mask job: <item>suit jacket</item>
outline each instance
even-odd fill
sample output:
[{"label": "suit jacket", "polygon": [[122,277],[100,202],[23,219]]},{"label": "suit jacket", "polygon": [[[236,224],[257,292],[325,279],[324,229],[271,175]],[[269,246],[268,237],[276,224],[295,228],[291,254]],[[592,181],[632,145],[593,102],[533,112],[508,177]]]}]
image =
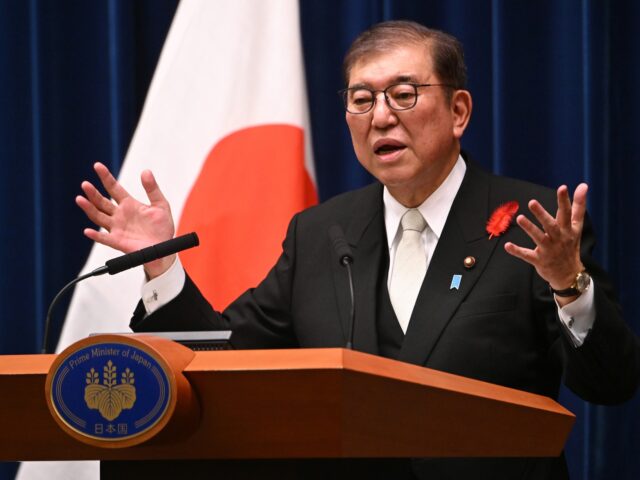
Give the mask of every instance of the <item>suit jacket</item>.
[{"label": "suit jacket", "polygon": [[[528,214],[527,202],[535,197],[552,213],[557,209],[555,192],[533,184],[488,174],[467,160],[467,172],[453,204],[426,275],[399,354],[399,360],[556,398],[562,377],[569,388],[588,401],[606,404],[630,399],[636,389],[639,367],[636,339],[622,319],[609,279],[590,254],[595,241],[590,222],[586,220],[581,245],[582,259],[595,284],[596,320],[582,347],[575,348],[557,316],[556,305],[545,281],[526,263],[507,254],[502,247],[506,241],[531,248],[532,242],[515,223],[504,235],[489,239],[484,226],[496,206],[513,199],[520,203],[520,213]],[[279,260],[261,284],[243,294],[221,314],[213,310],[188,277],[181,295],[145,319],[143,305],[139,305],[130,326],[137,331],[232,328],[232,343],[238,348],[344,347],[349,331],[350,298],[347,276],[326,233],[331,225],[340,224],[353,251],[356,312],[354,349],[378,355],[377,318],[379,282],[386,282],[388,252],[385,234],[381,184],[346,193],[298,214],[291,220]],[[489,478],[527,478],[566,478],[564,461],[548,460],[432,461],[416,461],[413,468],[427,478],[484,478],[481,469],[486,467]],[[450,289],[453,275],[462,275],[459,289]],[[463,260],[470,255],[476,259],[473,268],[465,268]]]}]

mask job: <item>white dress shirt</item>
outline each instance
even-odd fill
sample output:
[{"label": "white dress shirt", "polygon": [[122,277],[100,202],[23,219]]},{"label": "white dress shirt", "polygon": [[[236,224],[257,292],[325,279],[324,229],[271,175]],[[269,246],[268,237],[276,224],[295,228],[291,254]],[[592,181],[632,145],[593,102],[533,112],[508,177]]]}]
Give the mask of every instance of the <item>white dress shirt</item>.
[{"label": "white dress shirt", "polygon": [[[460,155],[455,165],[443,183],[417,208],[429,226],[421,233],[427,259],[427,275],[429,265],[448,216],[453,202],[462,183],[466,170],[466,164]],[[592,280],[590,287],[573,302],[561,308],[556,302],[559,317],[569,333],[575,347],[582,345],[595,320],[595,313],[593,291],[594,287]],[[383,196],[385,225],[387,236],[389,252],[389,271],[387,282],[389,288],[394,262],[395,254],[402,235],[402,230],[400,224],[401,218],[408,209],[395,199],[384,186]]]}]

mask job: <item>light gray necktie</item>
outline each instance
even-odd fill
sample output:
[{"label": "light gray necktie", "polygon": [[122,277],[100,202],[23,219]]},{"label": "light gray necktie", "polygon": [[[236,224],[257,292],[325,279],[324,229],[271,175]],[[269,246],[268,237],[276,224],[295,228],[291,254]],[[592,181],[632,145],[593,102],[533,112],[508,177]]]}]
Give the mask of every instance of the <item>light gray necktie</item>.
[{"label": "light gray necktie", "polygon": [[402,234],[395,256],[389,291],[391,302],[403,332],[406,332],[414,306],[426,272],[426,257],[424,245],[421,239],[422,233],[428,224],[417,209],[410,209],[401,218]]}]

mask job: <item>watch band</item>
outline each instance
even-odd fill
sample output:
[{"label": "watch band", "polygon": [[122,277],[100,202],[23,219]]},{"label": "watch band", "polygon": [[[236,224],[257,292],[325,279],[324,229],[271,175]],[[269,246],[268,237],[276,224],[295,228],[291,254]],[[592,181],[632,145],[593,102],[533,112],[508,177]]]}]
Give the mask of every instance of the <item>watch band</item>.
[{"label": "watch band", "polygon": [[574,281],[570,287],[566,289],[556,290],[549,285],[549,287],[552,293],[560,297],[567,297],[578,296],[588,289],[590,282],[590,275],[584,270],[577,273],[575,277]]},{"label": "watch band", "polygon": [[570,287],[570,288],[560,290],[556,290],[549,286],[550,289],[552,293],[560,297],[568,297],[577,296],[581,293],[578,289],[574,287]]}]

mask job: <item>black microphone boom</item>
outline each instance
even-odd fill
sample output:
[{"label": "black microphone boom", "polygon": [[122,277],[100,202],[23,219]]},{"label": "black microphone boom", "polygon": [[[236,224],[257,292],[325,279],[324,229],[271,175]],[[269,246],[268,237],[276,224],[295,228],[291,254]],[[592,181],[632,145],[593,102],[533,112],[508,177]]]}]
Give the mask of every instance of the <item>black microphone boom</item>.
[{"label": "black microphone boom", "polygon": [[193,232],[175,238],[107,261],[104,266],[98,268],[73,280],[63,287],[54,298],[48,309],[43,338],[42,353],[47,353],[48,337],[51,320],[51,315],[54,307],[65,292],[78,282],[90,277],[102,275],[108,273],[112,275],[157,259],[162,258],[199,245],[199,241],[197,233]]},{"label": "black microphone boom", "polygon": [[353,348],[354,333],[355,325],[355,307],[354,286],[351,269],[351,265],[354,261],[352,251],[345,238],[342,230],[339,225],[333,225],[329,228],[328,232],[332,245],[339,259],[340,264],[347,269],[350,291],[351,308],[350,313],[350,326],[348,334],[348,339],[346,344],[346,348],[351,349]]},{"label": "black microphone boom", "polygon": [[353,257],[351,249],[348,244],[345,238],[342,230],[339,225],[332,225],[329,229],[328,233],[330,238],[332,242],[333,247],[339,258],[341,264],[345,265],[353,263]]},{"label": "black microphone boom", "polygon": [[173,254],[199,245],[199,240],[196,233],[192,232],[143,249],[108,260],[105,264],[108,273],[112,275]]}]

